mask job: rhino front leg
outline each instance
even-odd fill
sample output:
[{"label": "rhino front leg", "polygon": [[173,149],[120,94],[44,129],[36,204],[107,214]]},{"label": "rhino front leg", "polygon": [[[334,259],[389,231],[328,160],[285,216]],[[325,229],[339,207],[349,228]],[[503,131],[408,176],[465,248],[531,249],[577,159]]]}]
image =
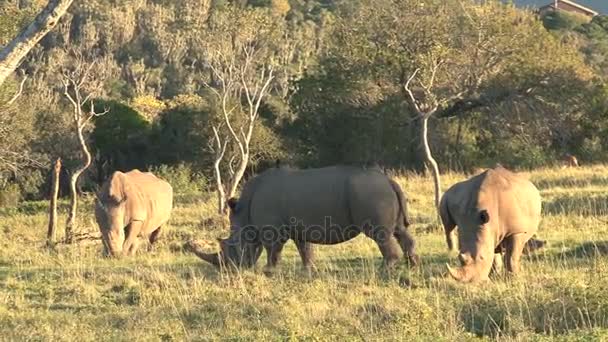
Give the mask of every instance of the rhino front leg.
[{"label": "rhino front leg", "polygon": [[125,241],[123,245],[123,252],[127,255],[131,255],[135,254],[139,244],[138,237],[142,229],[143,223],[142,221],[132,221],[126,231],[126,237]]},{"label": "rhino front leg", "polygon": [[309,275],[311,274],[314,269],[314,265],[313,260],[314,256],[313,249],[313,245],[308,242],[300,240],[294,240],[303,263],[304,268]]},{"label": "rhino front leg", "polygon": [[508,239],[506,247],[505,260],[505,264],[507,271],[513,274],[519,273],[520,269],[520,259],[525,245],[529,237],[527,234],[518,234],[512,236]]},{"label": "rhino front leg", "polygon": [[276,243],[269,245],[264,246],[266,250],[267,254],[267,263],[264,269],[264,273],[268,274],[272,274],[276,268],[277,264],[280,262],[281,258],[282,251],[285,243],[283,242],[276,242]]},{"label": "rhino front leg", "polygon": [[498,275],[502,272],[503,268],[503,257],[502,253],[495,253],[494,256],[491,272],[494,274]]}]

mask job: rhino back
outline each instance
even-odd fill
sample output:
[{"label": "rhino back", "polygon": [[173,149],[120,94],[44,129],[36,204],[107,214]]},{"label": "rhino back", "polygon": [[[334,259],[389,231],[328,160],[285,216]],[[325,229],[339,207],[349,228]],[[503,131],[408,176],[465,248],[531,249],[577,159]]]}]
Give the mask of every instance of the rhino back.
[{"label": "rhino back", "polygon": [[540,222],[541,214],[541,199],[539,191],[530,181],[523,177],[512,173],[508,174],[498,174],[495,176],[501,176],[507,182],[508,186],[501,188],[499,194],[498,209],[500,217],[501,227],[502,233],[506,236],[519,233],[526,233],[531,234],[535,233]]},{"label": "rhino back", "polygon": [[473,227],[477,225],[477,215],[479,208],[488,210],[491,220],[496,223],[497,234],[502,237],[521,232],[535,232],[540,221],[541,202],[539,193],[535,186],[527,179],[500,167],[486,171],[465,181],[455,184],[446,193],[449,212],[459,226],[468,227]]},{"label": "rhino back", "polygon": [[[297,170],[277,170],[269,175],[270,177],[259,183],[250,203],[252,222],[255,226],[293,224],[293,219],[305,227],[319,226],[329,228],[328,223],[340,230],[353,225],[360,225],[363,221],[371,219],[375,221],[388,219],[392,225],[396,223],[399,208],[396,195],[393,190],[386,175],[374,170],[364,170],[356,167],[337,166],[317,169]],[[326,242],[324,243],[334,243],[339,241]],[[315,241],[320,243],[324,241]]]},{"label": "rhino back", "polygon": [[173,203],[173,195],[172,188],[169,183],[156,177],[151,173],[134,170],[125,174],[127,177],[132,192],[128,198],[127,203],[131,219],[139,219],[144,221],[143,233],[147,234],[154,230],[163,224],[169,219]]}]

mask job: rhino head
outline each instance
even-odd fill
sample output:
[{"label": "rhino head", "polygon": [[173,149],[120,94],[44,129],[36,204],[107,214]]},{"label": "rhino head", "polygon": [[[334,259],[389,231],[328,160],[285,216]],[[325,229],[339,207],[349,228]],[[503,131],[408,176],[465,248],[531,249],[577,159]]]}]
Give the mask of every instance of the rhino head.
[{"label": "rhino head", "polygon": [[220,247],[220,251],[216,253],[206,253],[199,251],[195,248],[191,248],[197,256],[217,267],[222,267],[229,266],[239,268],[249,268],[254,266],[259,258],[262,251],[262,246],[259,240],[256,228],[248,225],[248,214],[243,205],[240,205],[238,199],[230,198],[227,203],[230,210],[230,214],[231,232],[229,237],[225,239],[218,239]]},{"label": "rhino head", "polygon": [[109,181],[105,184],[97,195],[95,206],[95,214],[97,222],[99,226],[106,255],[118,257],[122,255],[125,236],[125,227],[128,222],[126,204],[128,189],[126,182],[126,177],[120,172],[115,172]]},{"label": "rhino head", "polygon": [[104,247],[105,254],[109,256],[118,256],[122,255],[122,248],[125,238],[124,226],[125,208],[124,202],[112,203],[98,198],[96,201],[96,209],[95,209],[97,221],[98,222]]},{"label": "rhino head", "polygon": [[[455,269],[447,265],[450,275],[457,280],[463,282],[473,282],[487,280],[489,276],[493,261],[495,248],[496,234],[495,223],[490,212],[486,209],[474,209],[466,220],[458,227],[459,253],[458,257],[461,264],[461,267]],[[448,240],[448,246],[454,245]]]}]

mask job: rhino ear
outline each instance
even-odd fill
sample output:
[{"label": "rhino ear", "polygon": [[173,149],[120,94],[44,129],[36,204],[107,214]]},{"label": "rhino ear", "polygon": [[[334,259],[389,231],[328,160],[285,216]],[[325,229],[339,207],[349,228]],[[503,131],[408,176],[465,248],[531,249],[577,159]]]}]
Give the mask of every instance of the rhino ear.
[{"label": "rhino ear", "polygon": [[238,203],[238,198],[237,198],[231,197],[233,198],[228,199],[227,204],[230,209],[234,212]]},{"label": "rhino ear", "polygon": [[485,210],[481,210],[479,214],[480,222],[481,224],[485,224],[489,222],[490,218],[490,216],[487,210],[483,209]]},{"label": "rhino ear", "polygon": [[118,204],[119,204],[125,201],[128,193],[129,184],[128,183],[127,178],[124,173],[120,172],[121,171],[116,171],[112,176],[110,181],[109,194],[110,198]]}]

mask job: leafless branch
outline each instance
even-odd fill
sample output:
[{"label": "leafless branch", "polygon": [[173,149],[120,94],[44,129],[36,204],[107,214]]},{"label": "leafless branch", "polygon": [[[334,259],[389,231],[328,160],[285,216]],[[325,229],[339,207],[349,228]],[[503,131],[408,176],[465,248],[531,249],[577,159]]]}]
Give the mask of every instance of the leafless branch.
[{"label": "leafless branch", "polygon": [[410,76],[406,82],[404,86],[404,90],[405,90],[409,97],[410,104],[413,106],[418,115],[422,116],[422,112],[420,108],[416,102],[415,96],[414,95],[410,88],[410,84],[412,80],[416,77],[417,73],[421,70],[418,67]]},{"label": "leafless branch", "polygon": [[21,95],[23,91],[24,85],[28,77],[29,76],[25,75],[22,80],[20,84],[18,92],[5,104],[9,105],[13,104]]}]

